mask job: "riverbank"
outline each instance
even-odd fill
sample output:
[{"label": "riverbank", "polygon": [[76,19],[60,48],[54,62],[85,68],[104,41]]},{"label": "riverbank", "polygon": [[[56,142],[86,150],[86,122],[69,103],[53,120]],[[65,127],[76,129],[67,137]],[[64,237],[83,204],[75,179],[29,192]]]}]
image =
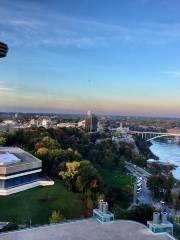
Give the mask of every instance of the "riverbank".
[{"label": "riverbank", "polygon": [[164,141],[158,140],[153,140],[151,141],[152,145],[151,144],[150,149],[154,154],[158,156],[160,161],[165,162],[170,162],[177,166],[175,170],[173,170],[173,176],[177,179],[179,180],[180,178],[180,145],[177,143],[172,142],[170,143]]}]

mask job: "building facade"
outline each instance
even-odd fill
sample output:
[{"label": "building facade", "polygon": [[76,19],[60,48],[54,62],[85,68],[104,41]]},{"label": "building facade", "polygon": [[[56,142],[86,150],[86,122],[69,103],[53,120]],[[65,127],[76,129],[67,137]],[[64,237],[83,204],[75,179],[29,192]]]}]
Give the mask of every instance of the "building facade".
[{"label": "building facade", "polygon": [[22,191],[31,188],[38,186],[54,185],[53,184],[55,183],[52,181],[44,175],[42,173],[42,164],[41,160],[26,152],[19,148],[9,147],[0,147],[0,195],[7,195]]},{"label": "building facade", "polygon": [[90,111],[88,111],[87,114],[85,121],[85,128],[86,132],[97,132],[97,117]]}]

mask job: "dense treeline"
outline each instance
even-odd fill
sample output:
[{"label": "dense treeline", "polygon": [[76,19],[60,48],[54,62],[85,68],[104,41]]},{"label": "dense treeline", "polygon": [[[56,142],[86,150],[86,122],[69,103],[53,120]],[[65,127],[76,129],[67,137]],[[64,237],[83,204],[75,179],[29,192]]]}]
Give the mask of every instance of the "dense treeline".
[{"label": "dense treeline", "polygon": [[149,147],[151,146],[151,142],[146,142],[139,136],[135,136],[135,142],[139,150],[143,156],[147,159],[154,159],[158,160],[159,158],[151,152],[150,148]]},{"label": "dense treeline", "polygon": [[139,161],[139,165],[144,164],[144,160],[135,152],[130,144],[122,142],[119,147],[113,142],[108,138],[104,138],[104,135],[96,134],[90,135],[80,130],[72,128],[50,129],[45,129],[42,127],[38,128],[21,129],[9,133],[5,136],[6,140],[6,145],[11,146],[18,146],[36,155],[43,160],[43,168],[46,173],[51,176],[57,176],[63,165],[67,162],[80,161],[84,160],[88,160],[98,169],[102,168],[113,169],[120,167],[123,167],[123,163],[125,160],[130,161],[136,163]]},{"label": "dense treeline", "polygon": [[144,156],[135,151],[133,144],[122,142],[117,145],[116,143],[112,141],[109,135],[97,133],[92,134],[88,134],[81,130],[72,128],[46,129],[42,127],[39,128],[35,128],[21,129],[7,133],[1,136],[1,144],[9,146],[18,146],[30,152],[42,160],[43,170],[49,177],[56,177],[61,178],[68,190],[82,193],[83,199],[87,212],[85,215],[89,215],[91,210],[100,198],[104,198],[109,201],[111,207],[118,205],[124,201],[127,205],[131,200],[132,194],[132,190],[130,186],[122,186],[121,184],[118,186],[107,186],[101,172],[102,168],[112,172],[118,170],[119,174],[125,172],[125,160],[141,166],[145,166],[145,160]]}]

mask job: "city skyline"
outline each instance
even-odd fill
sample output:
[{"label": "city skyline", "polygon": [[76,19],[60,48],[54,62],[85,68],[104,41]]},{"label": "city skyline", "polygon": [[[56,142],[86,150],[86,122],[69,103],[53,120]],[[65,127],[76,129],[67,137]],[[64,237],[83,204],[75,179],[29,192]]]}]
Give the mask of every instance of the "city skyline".
[{"label": "city skyline", "polygon": [[156,2],[151,0],[119,1],[86,1],[55,1],[51,2],[47,0],[43,1],[1,0],[0,11],[1,16],[0,25],[0,41],[6,42],[9,47],[8,57],[0,61],[0,111],[27,112],[84,113],[89,109],[97,113],[129,115],[180,117],[180,69],[179,65],[180,57],[179,41],[180,37],[180,3],[176,0],[170,2],[166,0]]}]

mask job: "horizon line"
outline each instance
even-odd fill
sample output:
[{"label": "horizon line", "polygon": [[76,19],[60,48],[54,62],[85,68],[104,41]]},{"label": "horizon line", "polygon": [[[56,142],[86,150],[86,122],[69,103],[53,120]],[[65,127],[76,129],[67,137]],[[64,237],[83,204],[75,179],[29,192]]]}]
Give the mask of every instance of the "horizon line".
[{"label": "horizon line", "polygon": [[[168,119],[180,119],[180,116],[158,116],[148,115],[150,116],[144,115],[123,114],[107,113],[96,112],[92,111],[98,116],[106,116],[119,117],[123,117],[140,118],[158,118],[163,119],[161,118]],[[84,113],[80,112],[58,112],[60,113],[54,112],[34,112],[16,111],[0,111],[0,114],[17,114],[15,113],[21,114],[25,114],[29,115],[33,114],[42,115],[86,115],[87,112]]]}]

